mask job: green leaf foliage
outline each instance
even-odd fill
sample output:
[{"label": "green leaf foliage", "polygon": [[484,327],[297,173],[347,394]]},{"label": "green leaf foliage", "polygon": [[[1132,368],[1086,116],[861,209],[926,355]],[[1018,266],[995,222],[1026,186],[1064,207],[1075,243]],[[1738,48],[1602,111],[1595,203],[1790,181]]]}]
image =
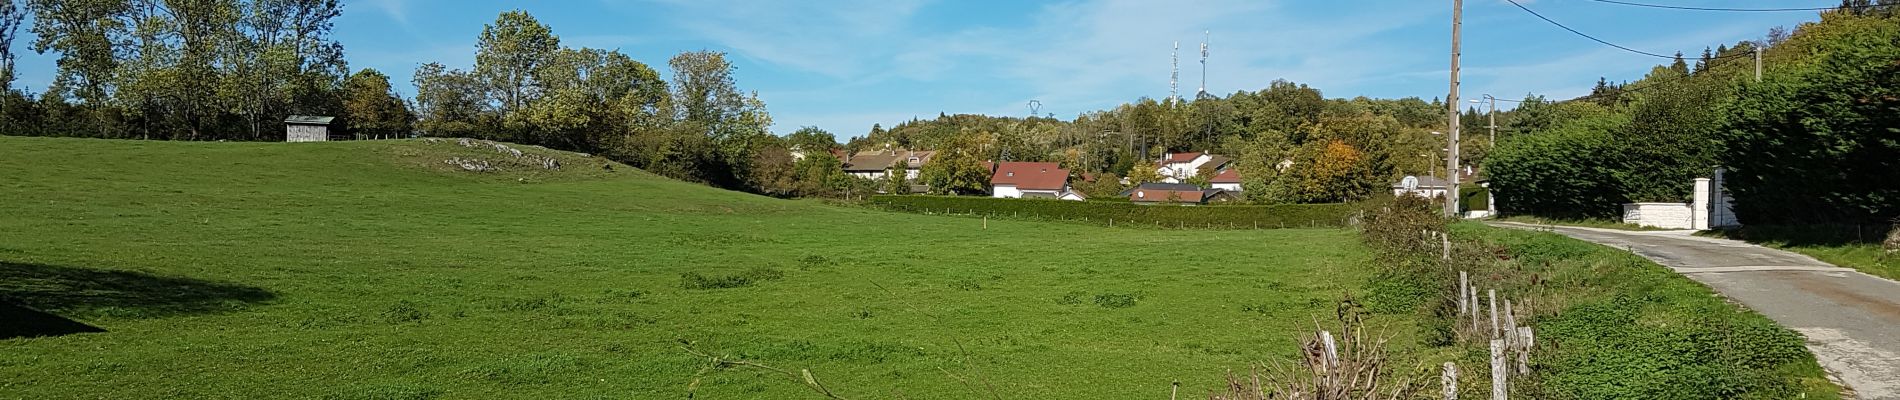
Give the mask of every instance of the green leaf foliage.
[{"label": "green leaf foliage", "polygon": [[1720,158],[1728,166],[1727,185],[1736,198],[1734,205],[1737,215],[1746,223],[1880,223],[1900,218],[1900,160],[1900,42],[1900,19],[1834,16],[1836,29],[1825,31],[1827,42],[1814,43],[1815,51],[1823,52],[1816,63],[1775,71],[1762,82],[1742,85],[1736,103],[1724,110],[1729,120],[1719,130],[1729,149]]}]

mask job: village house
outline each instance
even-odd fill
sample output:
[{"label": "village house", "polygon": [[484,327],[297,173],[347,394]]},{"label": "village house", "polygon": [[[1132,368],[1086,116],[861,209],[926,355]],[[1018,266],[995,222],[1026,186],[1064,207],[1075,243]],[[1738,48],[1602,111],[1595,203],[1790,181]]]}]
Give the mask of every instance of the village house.
[{"label": "village house", "polygon": [[1392,185],[1392,192],[1394,196],[1403,196],[1409,194],[1430,199],[1443,198],[1447,192],[1449,186],[1447,181],[1441,178],[1433,176],[1412,176],[1408,175]]},{"label": "village house", "polygon": [[1121,193],[1134,203],[1146,205],[1169,204],[1194,205],[1223,204],[1238,202],[1240,198],[1234,192],[1218,189],[1203,189],[1193,185],[1178,183],[1163,183],[1157,182],[1142,184]]},{"label": "village house", "polygon": [[985,162],[985,167],[992,172],[990,180],[990,191],[993,198],[1045,198],[1080,201],[1085,200],[1085,196],[1071,190],[1068,183],[1069,171],[1052,162],[1012,162],[990,163]]},{"label": "village house", "polygon": [[885,179],[888,170],[901,162],[905,170],[905,180],[915,180],[919,176],[922,166],[928,163],[935,154],[935,151],[920,151],[895,149],[887,146],[885,149],[866,152],[860,152],[846,157],[843,161],[843,170],[851,176],[868,179]]},{"label": "village house", "polygon": [[1162,183],[1182,183],[1200,176],[1212,176],[1228,169],[1232,166],[1234,160],[1230,157],[1201,152],[1192,152],[1188,153],[1167,153],[1157,163],[1157,173],[1163,177]]},{"label": "village house", "polygon": [[1242,192],[1242,187],[1241,180],[1236,169],[1228,168],[1214,175],[1209,181],[1211,188],[1218,189],[1230,192]]}]

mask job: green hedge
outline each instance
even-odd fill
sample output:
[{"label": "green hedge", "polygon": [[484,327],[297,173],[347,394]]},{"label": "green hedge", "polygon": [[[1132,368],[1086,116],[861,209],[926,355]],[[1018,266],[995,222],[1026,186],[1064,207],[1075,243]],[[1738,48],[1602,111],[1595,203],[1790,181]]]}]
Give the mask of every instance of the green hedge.
[{"label": "green hedge", "polygon": [[1473,185],[1460,187],[1460,199],[1462,211],[1468,211],[1487,210],[1489,206],[1488,202],[1490,194],[1488,189],[1478,186]]},{"label": "green hedge", "polygon": [[1124,202],[1070,201],[1046,199],[1007,199],[983,197],[935,196],[901,196],[881,195],[871,197],[867,202],[870,206],[894,211],[928,213],[958,214],[1068,221],[1119,226],[1141,225],[1174,228],[1258,229],[1292,227],[1343,227],[1357,213],[1358,207],[1352,204],[1240,205],[1194,206],[1164,205],[1146,205]]}]

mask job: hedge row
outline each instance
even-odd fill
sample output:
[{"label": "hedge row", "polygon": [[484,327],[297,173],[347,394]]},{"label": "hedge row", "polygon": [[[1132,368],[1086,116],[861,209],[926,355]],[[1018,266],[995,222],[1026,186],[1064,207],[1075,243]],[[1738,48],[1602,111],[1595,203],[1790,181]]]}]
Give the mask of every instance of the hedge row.
[{"label": "hedge row", "polygon": [[1142,225],[1175,228],[1256,229],[1295,227],[1345,227],[1359,209],[1351,204],[1241,205],[1195,206],[1163,205],[1144,205],[1122,202],[1071,201],[1047,199],[1009,199],[960,196],[901,196],[882,195],[871,197],[866,203],[874,207],[901,212],[957,214],[1080,222],[1108,226]]}]

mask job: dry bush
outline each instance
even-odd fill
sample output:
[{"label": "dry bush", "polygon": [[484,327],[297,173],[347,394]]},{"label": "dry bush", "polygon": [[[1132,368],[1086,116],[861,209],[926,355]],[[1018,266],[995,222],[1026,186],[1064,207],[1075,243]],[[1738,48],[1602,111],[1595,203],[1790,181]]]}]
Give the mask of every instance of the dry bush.
[{"label": "dry bush", "polygon": [[1423,386],[1418,384],[1419,367],[1408,371],[1395,368],[1387,352],[1390,336],[1374,334],[1369,336],[1365,330],[1357,307],[1349,297],[1340,307],[1340,334],[1336,335],[1315,323],[1315,331],[1302,335],[1300,357],[1296,364],[1274,363],[1253,366],[1245,376],[1228,373],[1226,392],[1210,394],[1210,400],[1338,400],[1415,399],[1421,395]]}]

